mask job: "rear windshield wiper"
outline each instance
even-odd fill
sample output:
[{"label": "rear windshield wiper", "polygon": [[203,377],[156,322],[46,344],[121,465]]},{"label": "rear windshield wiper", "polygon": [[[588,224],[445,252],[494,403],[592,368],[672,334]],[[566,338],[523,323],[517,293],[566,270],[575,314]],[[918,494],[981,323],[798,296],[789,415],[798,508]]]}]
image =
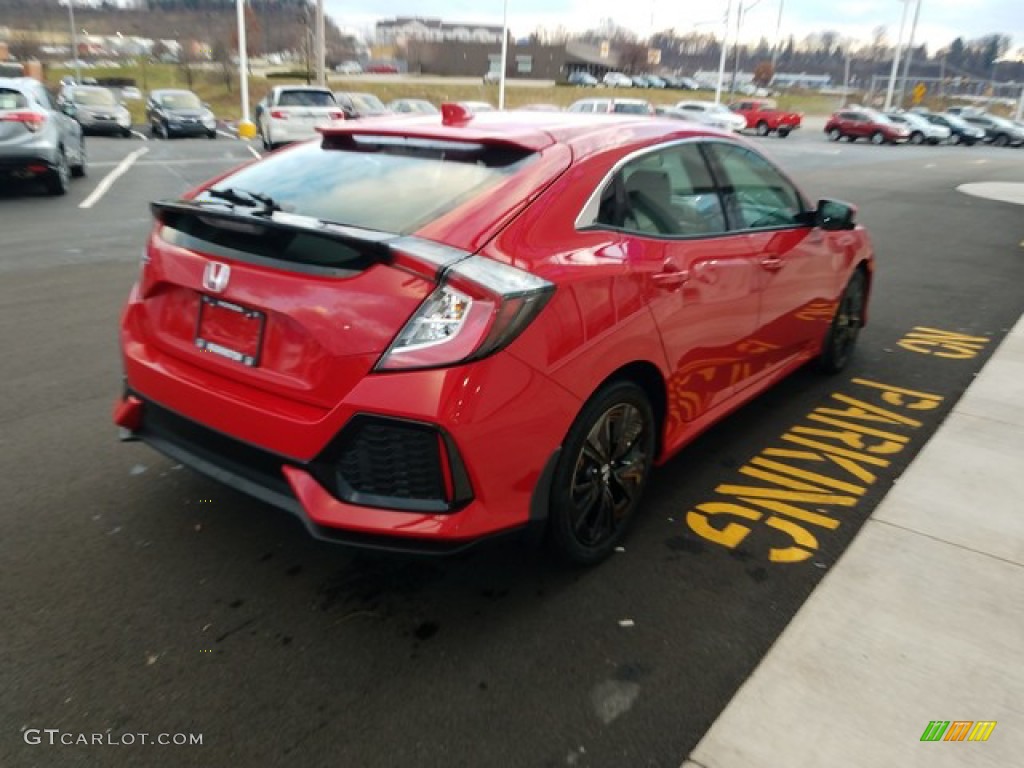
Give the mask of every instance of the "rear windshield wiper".
[{"label": "rear windshield wiper", "polygon": [[276,211],[282,210],[281,206],[269,196],[261,193],[250,192],[243,189],[230,187],[223,189],[211,189],[205,190],[204,195],[228,202],[234,205],[260,209],[257,213],[261,215],[269,215]]}]

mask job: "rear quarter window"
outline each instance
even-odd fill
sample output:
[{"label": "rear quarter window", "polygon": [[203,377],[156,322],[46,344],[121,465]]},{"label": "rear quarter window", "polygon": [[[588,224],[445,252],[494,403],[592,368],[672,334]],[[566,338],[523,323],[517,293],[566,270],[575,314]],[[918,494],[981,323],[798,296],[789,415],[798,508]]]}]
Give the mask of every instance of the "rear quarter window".
[{"label": "rear quarter window", "polygon": [[18,91],[7,89],[0,89],[0,110],[8,110],[23,109],[29,106],[28,100],[23,94]]}]

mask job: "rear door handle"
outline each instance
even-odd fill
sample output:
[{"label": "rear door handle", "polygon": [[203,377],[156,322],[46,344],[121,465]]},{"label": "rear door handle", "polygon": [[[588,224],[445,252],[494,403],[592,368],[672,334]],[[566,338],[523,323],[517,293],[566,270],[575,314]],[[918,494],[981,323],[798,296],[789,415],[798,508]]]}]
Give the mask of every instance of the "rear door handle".
[{"label": "rear door handle", "polygon": [[653,281],[660,287],[668,289],[673,289],[679,287],[690,279],[689,272],[667,263],[661,272],[655,273],[652,277]]},{"label": "rear door handle", "polygon": [[784,261],[777,256],[768,256],[761,259],[761,267],[769,271],[779,271],[784,265]]}]

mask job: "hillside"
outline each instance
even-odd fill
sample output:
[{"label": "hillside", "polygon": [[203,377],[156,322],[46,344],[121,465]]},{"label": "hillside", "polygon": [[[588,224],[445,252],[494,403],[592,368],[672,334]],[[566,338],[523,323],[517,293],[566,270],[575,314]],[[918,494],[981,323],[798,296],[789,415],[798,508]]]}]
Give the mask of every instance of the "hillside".
[{"label": "hillside", "polygon": [[[75,9],[76,26],[92,35],[120,35],[159,39],[193,40],[212,44],[215,40],[234,41],[236,37],[235,0],[148,0],[149,9],[94,9],[82,7]],[[253,55],[288,50],[301,50],[313,24],[311,7],[303,0],[250,0],[247,8],[249,49]],[[22,32],[31,34],[32,39],[66,44],[68,36],[68,10],[55,0],[0,0],[0,27],[10,28],[13,37]],[[346,58],[348,47],[336,27],[328,20],[327,41],[330,58]]]}]

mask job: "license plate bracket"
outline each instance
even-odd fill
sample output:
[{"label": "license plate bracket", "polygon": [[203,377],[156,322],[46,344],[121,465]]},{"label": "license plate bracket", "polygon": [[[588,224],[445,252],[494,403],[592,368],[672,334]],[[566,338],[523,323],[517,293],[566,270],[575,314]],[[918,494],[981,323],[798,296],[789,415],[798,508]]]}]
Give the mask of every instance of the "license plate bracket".
[{"label": "license plate bracket", "polygon": [[264,313],[235,303],[202,295],[198,310],[194,345],[202,351],[209,352],[249,367],[258,367],[263,343],[266,317]]}]

